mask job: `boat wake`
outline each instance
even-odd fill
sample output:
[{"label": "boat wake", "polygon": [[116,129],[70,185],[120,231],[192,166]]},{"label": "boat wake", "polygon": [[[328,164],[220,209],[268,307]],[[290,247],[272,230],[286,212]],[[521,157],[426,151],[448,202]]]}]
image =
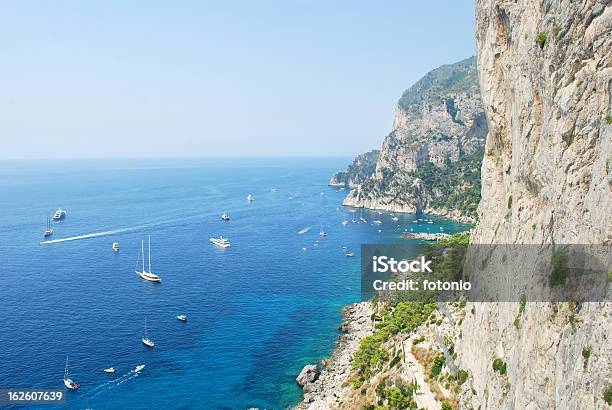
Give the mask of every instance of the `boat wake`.
[{"label": "boat wake", "polygon": [[129,232],[144,229],[151,225],[140,225],[138,226],[132,227],[114,230],[108,231],[98,232],[86,234],[65,238],[44,241],[38,242],[41,244],[50,244],[71,241],[101,237],[114,235],[116,234]]},{"label": "boat wake", "polygon": [[130,371],[120,376],[99,385],[95,387],[81,397],[88,400],[98,396],[99,395],[104,392],[106,392],[138,376],[140,374],[134,370],[130,370]]},{"label": "boat wake", "polygon": [[309,231],[312,227],[307,227],[303,229],[299,231],[298,230],[298,235],[304,234],[305,233]]}]

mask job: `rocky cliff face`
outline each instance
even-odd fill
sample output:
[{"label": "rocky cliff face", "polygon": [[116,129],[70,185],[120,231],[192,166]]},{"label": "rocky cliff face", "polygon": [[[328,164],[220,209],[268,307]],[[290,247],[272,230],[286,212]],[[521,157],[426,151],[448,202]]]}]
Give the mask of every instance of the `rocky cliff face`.
[{"label": "rocky cliff face", "polygon": [[379,150],[371,150],[373,151],[358,155],[354,160],[352,164],[348,166],[347,170],[338,172],[331,177],[329,184],[329,186],[356,188],[360,184],[373,175],[376,169],[376,165],[380,152]]},{"label": "rocky cliff face", "polygon": [[405,92],[398,103],[393,124],[393,131],[385,138],[373,175],[363,181],[351,191],[343,204],[350,206],[389,210],[400,212],[427,212],[457,216],[474,216],[479,199],[480,184],[480,163],[487,130],[487,125],[481,102],[476,71],[476,58],[470,58],[451,65],[446,65],[430,72]]},{"label": "rocky cliff face", "polygon": [[[482,199],[479,209],[479,223],[470,242],[479,244],[611,243],[612,123],[611,109],[612,59],[612,9],[609,2],[560,0],[476,0],[478,63],[482,97],[490,128],[482,168]],[[609,407],[604,400],[605,393],[612,385],[612,346],[610,342],[612,305],[609,301],[598,303],[528,303],[522,314],[518,303],[490,303],[469,305],[457,349],[460,366],[469,370],[470,377],[461,396],[461,406],[467,408],[586,409]],[[505,286],[515,279],[484,268],[482,275]],[[507,373],[503,375],[491,368],[495,357],[507,362]],[[512,325],[520,312],[520,326]],[[530,283],[519,284],[528,292]]]}]

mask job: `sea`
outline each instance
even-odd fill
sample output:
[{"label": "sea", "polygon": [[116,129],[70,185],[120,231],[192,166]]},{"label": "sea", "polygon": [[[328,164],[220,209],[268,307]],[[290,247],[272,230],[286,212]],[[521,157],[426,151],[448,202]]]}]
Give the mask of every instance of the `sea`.
[{"label": "sea", "polygon": [[[36,408],[109,409],[284,409],[301,401],[301,391],[295,380],[302,367],[329,357],[336,343],[344,305],[360,301],[359,252],[362,243],[409,243],[417,254],[423,243],[399,238],[402,231],[455,233],[468,226],[432,216],[433,223],[415,222],[415,215],[397,214],[399,221],[392,220],[392,213],[343,208],[342,201],[348,191],[326,186],[332,174],[348,165],[350,158],[302,158],[162,159],[0,161],[0,352],[0,389],[62,390],[67,397],[64,405],[44,405]],[[161,277],[161,283],[146,282],[136,274],[143,240],[146,254],[150,237],[152,271]],[[51,223],[54,232],[49,243],[42,243],[47,218],[60,207],[67,212],[64,220]],[[64,391],[63,378],[67,359],[70,378],[81,385],[79,391]],[[211,244],[210,237],[228,237],[232,247],[222,249]],[[150,349],[141,342],[146,320],[148,335],[156,344]],[[139,364],[147,366],[140,374],[132,370]],[[175,319],[181,313],[189,317],[185,323]],[[219,217],[226,211],[231,219],[225,223]],[[103,368],[115,367],[115,374],[104,373]],[[355,217],[358,223],[341,224]],[[118,241],[118,253],[110,247]]]}]

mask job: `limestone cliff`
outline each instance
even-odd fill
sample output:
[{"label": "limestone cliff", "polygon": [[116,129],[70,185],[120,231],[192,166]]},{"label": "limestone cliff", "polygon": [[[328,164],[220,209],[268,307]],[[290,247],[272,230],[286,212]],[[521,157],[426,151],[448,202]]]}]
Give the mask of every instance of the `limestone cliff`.
[{"label": "limestone cliff", "polygon": [[487,127],[480,96],[476,70],[476,59],[472,57],[454,64],[442,66],[430,72],[404,92],[397,105],[391,133],[385,138],[373,175],[363,181],[351,191],[345,200],[344,205],[402,212],[427,212],[450,215],[455,217],[474,216],[479,199],[480,185],[480,164]]},{"label": "limestone cliff", "polygon": [[[482,97],[489,125],[489,131],[482,168],[482,198],[479,209],[479,223],[470,242],[480,244],[611,243],[612,123],[611,101],[612,67],[612,9],[609,2],[560,0],[476,0],[478,67]],[[612,305],[609,301],[582,303],[528,303],[522,312],[518,303],[490,303],[469,305],[457,349],[459,366],[469,370],[470,378],[461,394],[461,408],[576,409],[610,408],[603,398],[612,385],[612,342]],[[481,275],[503,286],[516,285],[514,277],[503,276],[485,267]],[[504,361],[504,374],[492,368],[495,357]],[[532,284],[523,282],[526,293]],[[520,326],[512,325],[520,317]],[[493,252],[490,259],[500,257]]]},{"label": "limestone cliff", "polygon": [[358,155],[354,160],[352,164],[348,166],[347,171],[339,171],[330,178],[329,186],[354,188],[373,175],[376,169],[376,165],[380,152],[379,150],[371,150],[373,151]]}]

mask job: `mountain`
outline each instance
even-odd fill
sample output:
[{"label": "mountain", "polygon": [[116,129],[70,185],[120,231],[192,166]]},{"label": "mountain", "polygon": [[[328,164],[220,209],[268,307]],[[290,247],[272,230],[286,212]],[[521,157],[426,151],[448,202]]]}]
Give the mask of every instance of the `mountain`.
[{"label": "mountain", "polygon": [[355,188],[372,176],[376,169],[376,165],[380,152],[379,150],[372,150],[372,151],[359,155],[355,158],[352,164],[348,166],[347,170],[338,172],[331,177],[329,184],[329,186]]},{"label": "mountain", "polygon": [[[612,241],[612,116],[611,103],[612,73],[612,8],[609,1],[521,0],[476,0],[478,63],[482,97],[490,128],[482,168],[482,198],[479,209],[479,222],[471,238],[466,267],[478,258],[478,244],[529,244],[533,246],[552,245],[562,250],[575,244],[605,245],[608,249]],[[604,301],[578,300],[557,303],[544,300],[524,303],[469,303],[461,328],[462,337],[456,345],[458,362],[470,375],[461,392],[460,408],[604,409],[612,405],[612,344],[612,307],[608,295]],[[543,270],[525,278],[530,262],[504,255],[489,246],[486,257],[487,263],[473,273],[502,290],[521,292],[529,298],[535,290],[550,283]],[[496,267],[507,258],[513,266],[512,272],[501,272]],[[582,263],[592,263],[591,257]]]},{"label": "mountain", "polygon": [[480,169],[485,138],[488,130],[480,96],[475,56],[456,63],[442,66],[428,73],[403,93],[397,104],[391,133],[385,138],[373,174],[359,182],[348,195],[344,202],[347,206],[415,213],[425,212],[472,220],[475,216],[480,196]]}]

